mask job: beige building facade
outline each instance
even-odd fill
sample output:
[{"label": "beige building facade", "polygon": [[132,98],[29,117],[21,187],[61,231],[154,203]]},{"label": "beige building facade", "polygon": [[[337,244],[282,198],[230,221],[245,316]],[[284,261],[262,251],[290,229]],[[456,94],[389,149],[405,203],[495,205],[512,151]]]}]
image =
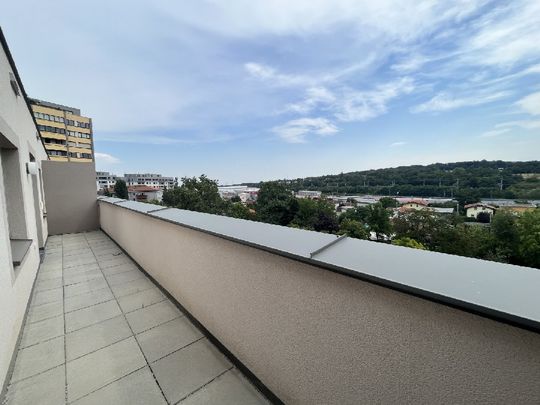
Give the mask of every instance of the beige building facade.
[{"label": "beige building facade", "polygon": [[34,116],[50,160],[56,161],[85,162],[90,162],[94,161],[94,154],[92,124],[91,118],[82,116],[79,109],[65,106],[45,101],[34,99],[30,99]]}]

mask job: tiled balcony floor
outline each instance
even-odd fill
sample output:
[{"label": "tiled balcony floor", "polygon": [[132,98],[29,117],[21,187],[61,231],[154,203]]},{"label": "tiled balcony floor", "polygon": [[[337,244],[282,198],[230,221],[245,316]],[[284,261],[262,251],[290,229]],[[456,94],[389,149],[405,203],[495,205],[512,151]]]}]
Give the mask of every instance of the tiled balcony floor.
[{"label": "tiled balcony floor", "polygon": [[268,402],[241,374],[161,292],[102,231],[49,237],[45,257],[39,272],[6,398],[6,404],[102,404],[260,404]]}]

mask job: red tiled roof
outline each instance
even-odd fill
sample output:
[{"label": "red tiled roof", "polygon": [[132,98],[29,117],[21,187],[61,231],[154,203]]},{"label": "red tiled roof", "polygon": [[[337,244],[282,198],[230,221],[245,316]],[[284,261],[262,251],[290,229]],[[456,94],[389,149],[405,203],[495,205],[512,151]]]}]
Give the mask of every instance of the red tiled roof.
[{"label": "red tiled roof", "polygon": [[158,191],[161,189],[143,185],[134,185],[128,187],[128,192],[153,192]]}]

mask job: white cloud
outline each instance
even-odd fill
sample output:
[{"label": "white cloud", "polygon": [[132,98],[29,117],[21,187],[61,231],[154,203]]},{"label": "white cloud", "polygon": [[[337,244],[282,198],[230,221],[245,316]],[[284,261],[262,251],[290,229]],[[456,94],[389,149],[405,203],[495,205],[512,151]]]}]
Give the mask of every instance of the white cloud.
[{"label": "white cloud", "polygon": [[540,92],[536,92],[529,95],[519,100],[516,104],[525,112],[532,115],[540,115]]},{"label": "white cloud", "polygon": [[97,137],[98,140],[104,142],[133,143],[137,144],[158,145],[189,144],[203,144],[225,142],[236,138],[228,135],[221,135],[211,134],[211,136],[192,138],[178,138],[166,136],[154,135],[127,134],[123,133],[114,133],[104,134],[100,133]]},{"label": "white cloud", "polygon": [[269,66],[252,62],[250,62],[243,65],[250,76],[277,86],[296,86],[309,85],[314,83],[316,80],[307,76],[286,74],[280,73],[275,69]]},{"label": "white cloud", "polygon": [[399,147],[403,146],[407,144],[407,142],[399,141],[398,142],[394,142],[389,145],[389,146],[393,148],[395,147]]},{"label": "white cloud", "polygon": [[280,126],[275,127],[271,130],[287,142],[292,143],[305,143],[308,135],[313,134],[320,136],[331,136],[338,132],[339,130],[332,122],[325,118],[317,117],[319,118],[302,118],[290,121]]},{"label": "white cloud", "polygon": [[415,113],[447,111],[463,107],[485,104],[501,99],[510,95],[510,92],[505,91],[502,91],[490,94],[481,93],[473,95],[460,97],[456,97],[444,92],[439,93],[426,102],[411,108],[411,112]]},{"label": "white cloud", "polygon": [[324,87],[311,87],[306,90],[306,94],[305,98],[301,102],[288,104],[285,108],[286,111],[290,111],[304,114],[309,112],[318,106],[323,105],[328,105],[334,103],[336,99],[335,95],[331,91]]},{"label": "white cloud", "polygon": [[395,64],[391,66],[391,69],[399,73],[409,73],[417,70],[430,60],[422,55],[417,54],[409,57],[400,61],[400,62]]},{"label": "white cloud", "polygon": [[500,129],[496,129],[488,131],[487,131],[481,134],[480,137],[485,138],[497,137],[497,136],[501,135],[510,131],[510,128],[498,128]]},{"label": "white cloud", "polygon": [[499,67],[510,67],[519,63],[538,57],[539,53],[538,46],[540,39],[540,26],[539,22],[540,8],[540,2],[536,1],[518,0],[506,3],[502,2],[473,23],[473,31],[462,45],[461,50],[462,56],[458,59],[459,63],[464,62],[474,65],[489,65]]},{"label": "white cloud", "polygon": [[360,91],[350,90],[345,92],[336,106],[336,111],[335,116],[341,121],[347,122],[358,121],[365,121],[383,114],[387,112],[387,104],[392,100],[402,95],[411,93],[415,87],[413,80],[408,77],[404,77],[395,81],[377,86],[374,90],[366,91]]},{"label": "white cloud", "polygon": [[497,124],[495,127],[497,128],[514,127],[518,127],[529,130],[536,129],[540,129],[540,120],[520,120],[518,121],[511,121]]},{"label": "white cloud", "polygon": [[97,163],[106,164],[116,164],[122,162],[118,158],[106,153],[99,152],[95,152],[95,158],[97,162]]}]

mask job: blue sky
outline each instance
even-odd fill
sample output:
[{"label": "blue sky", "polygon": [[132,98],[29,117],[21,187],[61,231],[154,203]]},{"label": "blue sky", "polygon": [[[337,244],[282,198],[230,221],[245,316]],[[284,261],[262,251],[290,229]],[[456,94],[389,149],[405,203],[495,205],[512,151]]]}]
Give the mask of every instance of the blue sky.
[{"label": "blue sky", "polygon": [[21,0],[3,4],[0,19],[26,89],[31,96],[81,108],[83,114],[93,117],[97,168],[120,174],[127,172],[154,172],[177,176],[209,175],[223,183],[291,178],[401,165],[479,159],[530,160],[540,157],[540,1],[491,1],[287,0],[265,1],[242,0],[212,1],[65,1],[43,2]]}]

